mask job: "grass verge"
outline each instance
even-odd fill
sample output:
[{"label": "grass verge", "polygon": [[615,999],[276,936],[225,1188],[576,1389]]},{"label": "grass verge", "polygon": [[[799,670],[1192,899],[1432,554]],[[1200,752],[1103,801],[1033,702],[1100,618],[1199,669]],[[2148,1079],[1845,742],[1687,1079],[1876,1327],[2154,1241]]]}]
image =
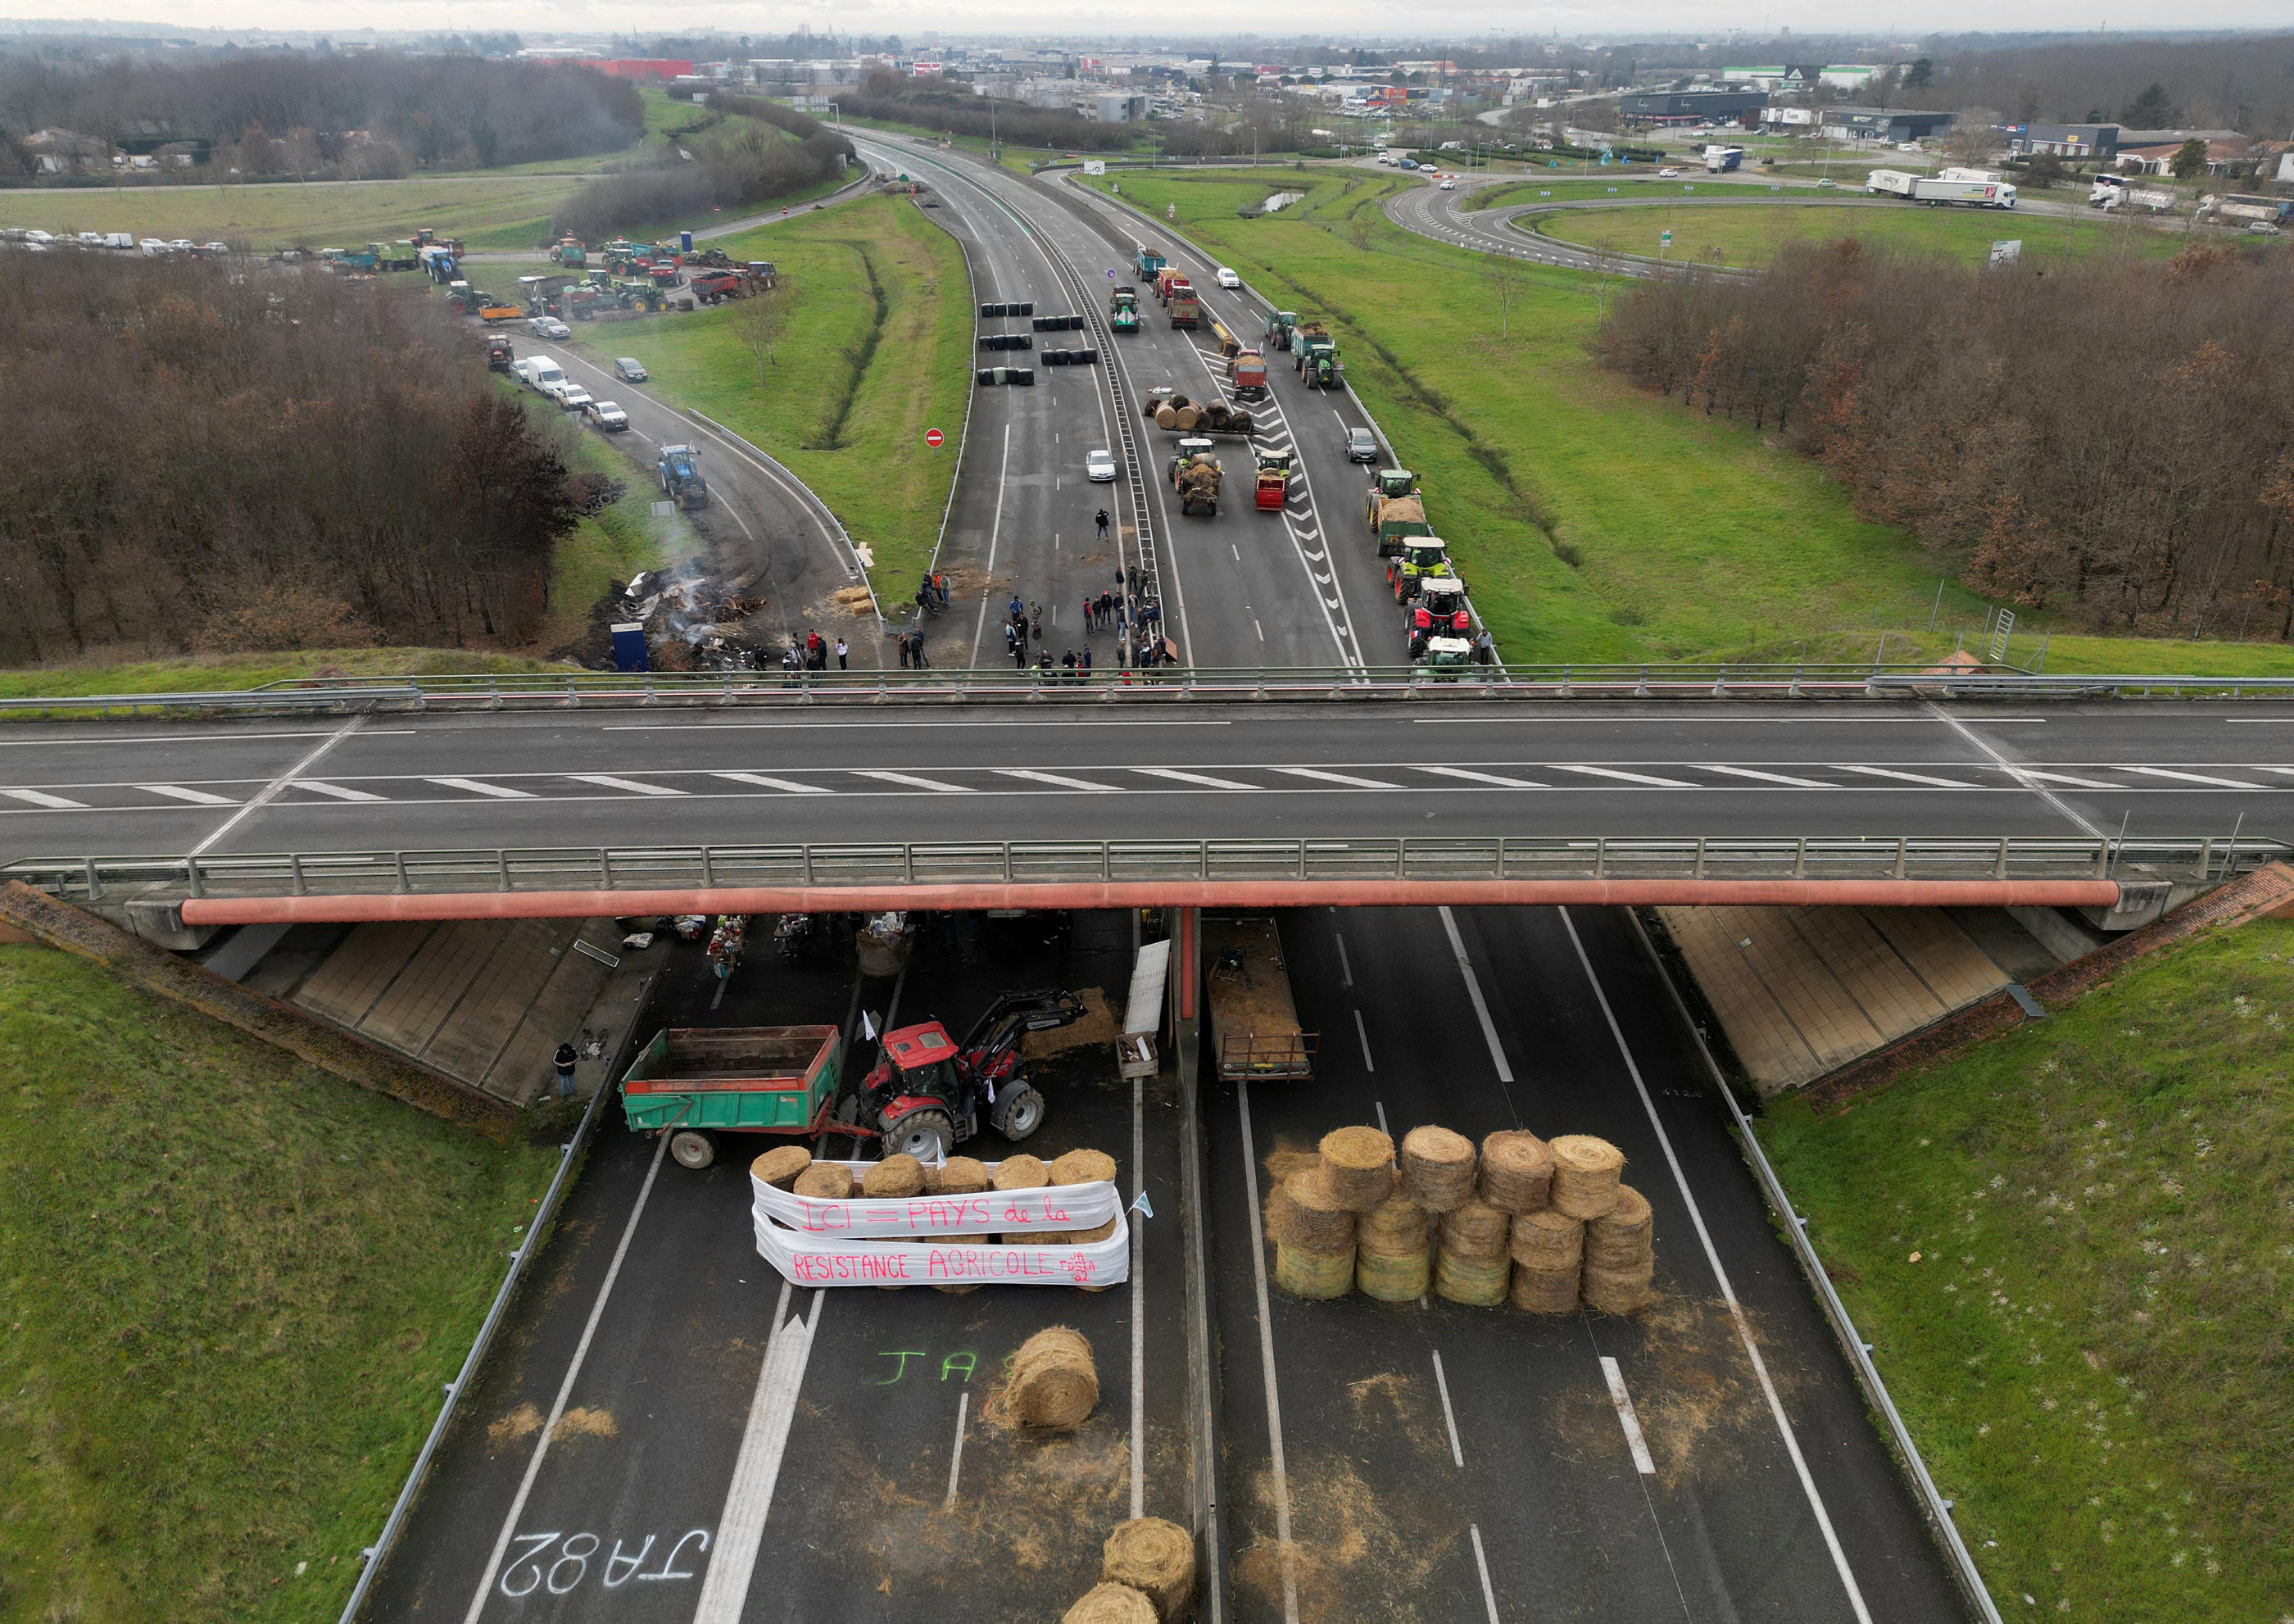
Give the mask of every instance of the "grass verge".
[{"label": "grass verge", "polygon": [[72,191],[0,191],[0,224],[58,231],[126,231],[138,236],[240,242],[262,252],[297,245],[318,248],[406,239],[419,225],[462,238],[471,248],[523,248],[539,240],[543,224],[557,203],[582,182],[578,177],[467,175],[378,183],[323,183],[217,186],[196,185]]},{"label": "grass verge", "polygon": [[1671,232],[1672,241],[1661,249],[1668,258],[1745,267],[1764,265],[1790,241],[1828,241],[1852,236],[1875,247],[1933,253],[1969,265],[1984,264],[1992,241],[2011,236],[2021,241],[2025,259],[2065,262],[2107,258],[2166,259],[2185,246],[2181,232],[2160,230],[2133,216],[2092,220],[2031,216],[2020,219],[1992,211],[1754,202],[1729,207],[1652,208],[1563,213],[1539,220],[1541,234],[1590,248],[1647,257],[1661,253],[1660,233]]},{"label": "grass verge", "polygon": [[592,517],[583,518],[553,549],[547,613],[538,648],[553,652],[577,646],[593,657],[606,652],[605,647],[589,635],[591,606],[610,588],[627,583],[634,575],[700,551],[700,541],[683,514],[656,519],[650,510],[658,492],[645,470],[602,443],[599,436],[568,420],[564,447],[568,464],[575,472],[596,471],[624,482],[624,494]]},{"label": "grass verge", "polygon": [[[774,360],[761,363],[742,339],[743,304],[616,324],[589,341],[644,360],[660,394],[730,427],[788,466],[830,505],[856,543],[871,550],[874,579],[894,602],[905,594],[930,557],[950,485],[971,379],[972,314],[968,275],[956,241],[907,200],[878,196],[761,228],[716,243],[736,259],[771,258],[794,288],[789,334]],[[929,428],[940,428],[948,443],[934,453],[922,440]]]},{"label": "grass verge", "polygon": [[207,1020],[120,985],[91,965],[42,948],[0,946],[0,1039],[13,1106],[0,1117],[0,1276],[8,1285],[0,1334],[0,1546],[8,1618],[158,1621],[302,1620],[335,1616],[406,1472],[553,1167],[548,1152],[498,1147],[389,1100],[360,1090]]},{"label": "grass verge", "polygon": [[0,672],[0,698],[63,697],[110,694],[240,690],[321,673],[378,677],[532,672],[564,668],[536,658],[475,650],[387,647],[211,655],[186,654],[144,659],[11,668]]},{"label": "grass verge", "polygon": [[1775,1106],[1758,1130],[1878,1362],[2004,1612],[2101,1620],[2277,1619],[2294,1591],[2294,1415],[2289,1413],[2294,1210],[2286,1200],[2294,1116],[2283,1078],[2294,1058],[2294,925],[2281,921],[2223,933],[2148,960],[2070,1007],[1820,1121],[1798,1101]]},{"label": "grass verge", "polygon": [[[1857,518],[1843,489],[1780,441],[1641,392],[1594,363],[1588,348],[1607,300],[1631,291],[1616,279],[1474,254],[1401,231],[1379,208],[1388,192],[1422,183],[1370,171],[1297,168],[1123,174],[1081,183],[1110,189],[1159,217],[1175,206],[1178,227],[1242,272],[1260,294],[1332,322],[1349,379],[1426,486],[1429,517],[1449,544],[1503,653],[1518,661],[1581,662],[1658,659],[1870,659],[1886,633],[1891,661],[1983,646],[1988,604],[1952,583],[1940,583],[1937,562],[1903,532]],[[2026,663],[2048,636],[2047,669],[2294,673],[2294,650],[2275,644],[2109,639],[2047,615],[2021,615],[2012,658]],[[1272,217],[1238,215],[1278,188],[1306,191],[1305,200]]]}]

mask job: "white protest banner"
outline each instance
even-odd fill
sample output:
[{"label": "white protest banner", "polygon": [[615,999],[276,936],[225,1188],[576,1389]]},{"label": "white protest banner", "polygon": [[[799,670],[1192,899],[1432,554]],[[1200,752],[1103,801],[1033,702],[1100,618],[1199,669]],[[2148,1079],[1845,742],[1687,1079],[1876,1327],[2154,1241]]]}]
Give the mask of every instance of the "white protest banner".
[{"label": "white protest banner", "polygon": [[759,1213],[754,1225],[759,1253],[793,1284],[806,1286],[986,1284],[1108,1286],[1128,1277],[1129,1231],[1119,1211],[1112,1233],[1104,1239],[1077,1245],[997,1245],[982,1238],[954,1238],[937,1243],[818,1237],[785,1229]]},{"label": "white protest banner", "polygon": [[[767,1185],[752,1175],[757,1220],[773,1220],[801,1235],[854,1239],[933,1237],[994,1232],[1068,1232],[1095,1228],[1115,1218],[1122,1201],[1115,1185],[1105,1182],[1002,1191],[840,1200],[800,1196]],[[874,1163],[841,1163],[858,1174]]]}]

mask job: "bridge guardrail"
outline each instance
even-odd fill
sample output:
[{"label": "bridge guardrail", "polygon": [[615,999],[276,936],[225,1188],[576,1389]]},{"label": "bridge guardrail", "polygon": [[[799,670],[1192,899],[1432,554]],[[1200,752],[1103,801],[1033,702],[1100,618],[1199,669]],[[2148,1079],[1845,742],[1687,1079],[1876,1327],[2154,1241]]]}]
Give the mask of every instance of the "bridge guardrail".
[{"label": "bridge guardrail", "polygon": [[1162,666],[1142,670],[1018,670],[1013,667],[672,673],[553,672],[291,679],[245,690],[0,697],[0,712],[204,711],[524,708],[673,704],[727,706],[841,703],[1066,702],[1147,703],[1280,698],[1806,698],[2001,693],[2026,698],[2137,691],[2265,697],[2294,693],[2294,680],[2209,677],[1940,676],[1914,663],[1766,663],[1501,664],[1439,669],[1408,666]]},{"label": "bridge guardrail", "polygon": [[64,897],[100,902],[117,894],[250,897],[692,889],[1266,881],[1806,880],[2099,880],[2138,874],[2146,878],[2223,879],[2288,855],[2290,847],[2271,839],[2010,836],[1574,837],[1533,836],[881,843],[485,849],[29,858],[0,866],[0,880],[15,879]]}]

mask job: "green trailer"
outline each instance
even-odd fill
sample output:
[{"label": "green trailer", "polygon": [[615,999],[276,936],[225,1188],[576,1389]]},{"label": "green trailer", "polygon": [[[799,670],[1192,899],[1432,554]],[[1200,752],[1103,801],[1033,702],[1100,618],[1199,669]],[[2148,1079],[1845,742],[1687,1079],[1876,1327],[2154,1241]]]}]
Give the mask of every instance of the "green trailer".
[{"label": "green trailer", "polygon": [[826,1131],[838,1094],[842,1041],[840,1030],[833,1025],[699,1029],[669,1028],[657,1033],[626,1073],[621,1085],[625,1122],[631,1132],[670,1133],[669,1154],[687,1169],[707,1168],[716,1158],[716,1135],[731,1131],[808,1138]]}]

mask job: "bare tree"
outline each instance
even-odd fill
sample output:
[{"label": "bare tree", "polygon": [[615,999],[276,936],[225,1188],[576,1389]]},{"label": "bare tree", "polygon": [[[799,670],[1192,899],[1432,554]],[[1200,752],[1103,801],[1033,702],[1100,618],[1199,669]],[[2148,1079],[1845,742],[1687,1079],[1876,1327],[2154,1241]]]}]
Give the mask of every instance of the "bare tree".
[{"label": "bare tree", "polygon": [[769,367],[777,363],[778,348],[787,340],[797,292],[796,279],[783,272],[744,298],[734,302],[732,321],[739,339],[758,363],[760,385],[767,381]]},{"label": "bare tree", "polygon": [[1975,107],[1961,110],[1942,140],[1944,154],[1954,166],[1980,167],[1991,161],[2002,151],[2002,139],[1996,126],[2003,121],[2000,114],[1995,109]]},{"label": "bare tree", "polygon": [[1523,263],[1512,255],[1501,253],[1485,256],[1482,274],[1500,317],[1501,329],[1499,336],[1501,342],[1509,339],[1511,307],[1525,292],[1526,275]]}]

